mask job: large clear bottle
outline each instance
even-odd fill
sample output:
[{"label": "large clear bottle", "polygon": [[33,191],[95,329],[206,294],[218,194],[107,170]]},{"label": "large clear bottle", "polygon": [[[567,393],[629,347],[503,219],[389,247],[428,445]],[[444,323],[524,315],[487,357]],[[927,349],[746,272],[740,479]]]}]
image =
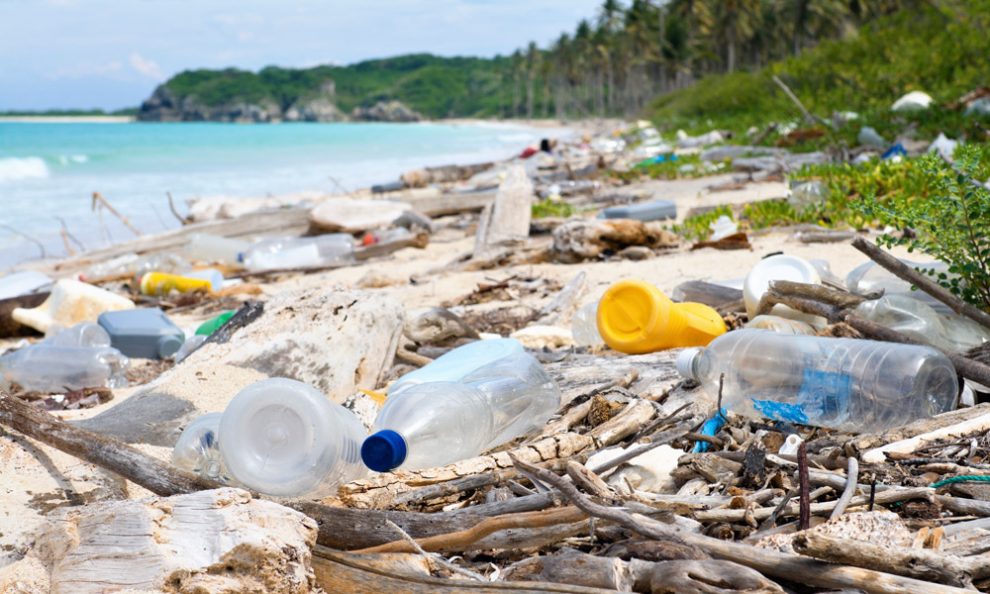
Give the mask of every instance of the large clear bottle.
[{"label": "large clear bottle", "polygon": [[188,426],[180,437],[173,452],[173,459],[179,467],[213,480],[246,487],[268,495],[284,497],[306,496],[320,497],[332,494],[337,486],[365,475],[367,471],[360,459],[360,445],[367,433],[357,417],[350,411],[326,398],[321,392],[303,382],[282,378],[274,378],[254,383],[237,394],[219,417],[207,415],[196,420]]},{"label": "large clear bottle", "polygon": [[981,345],[990,339],[990,331],[970,319],[951,312],[941,314],[924,301],[906,295],[894,293],[877,299],[865,301],[854,310],[856,314],[866,319],[885,326],[891,329],[944,350],[956,352],[963,352]]},{"label": "large clear bottle", "polygon": [[678,358],[678,369],[684,375],[699,381],[710,396],[717,396],[720,376],[724,373],[723,406],[728,410],[748,416],[825,427],[854,432],[876,432],[954,409],[958,392],[957,376],[949,359],[934,348],[854,339],[783,335],[763,330],[745,329],[731,332],[716,339],[704,349],[685,349]]},{"label": "large clear bottle", "polygon": [[48,393],[59,393],[86,388],[101,387],[117,388],[127,385],[126,374],[130,360],[116,349],[109,347],[62,346],[44,341],[4,355],[0,359],[0,375],[8,382],[16,383],[26,390]]},{"label": "large clear bottle", "polygon": [[559,388],[532,356],[524,352],[516,352],[477,368],[455,381],[435,381],[413,384],[390,396],[376,419],[371,435],[362,446],[362,458],[370,469],[382,472],[398,469],[413,469],[434,467],[478,455],[487,450],[542,427],[559,406],[560,396]]},{"label": "large clear bottle", "polygon": [[352,235],[341,233],[336,234],[327,234],[314,237],[277,238],[265,240],[254,244],[243,253],[243,264],[249,271],[258,272],[270,270],[306,268],[314,268],[354,262],[354,241]]}]

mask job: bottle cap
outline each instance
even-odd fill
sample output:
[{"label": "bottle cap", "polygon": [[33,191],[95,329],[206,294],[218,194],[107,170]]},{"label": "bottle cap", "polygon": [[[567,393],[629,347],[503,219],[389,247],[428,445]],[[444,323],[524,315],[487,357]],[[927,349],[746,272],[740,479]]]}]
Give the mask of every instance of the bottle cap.
[{"label": "bottle cap", "polygon": [[370,436],[363,443],[361,449],[362,460],[367,467],[378,472],[386,472],[394,469],[401,465],[405,459],[407,452],[406,442],[399,433],[391,430],[381,430]]},{"label": "bottle cap", "polygon": [[697,380],[694,373],[693,364],[696,358],[701,352],[701,348],[686,348],[679,353],[676,359],[676,369],[681,376],[688,379]]},{"label": "bottle cap", "polygon": [[158,344],[158,353],[161,358],[166,358],[176,353],[181,347],[184,341],[183,337],[172,335],[159,337]]}]

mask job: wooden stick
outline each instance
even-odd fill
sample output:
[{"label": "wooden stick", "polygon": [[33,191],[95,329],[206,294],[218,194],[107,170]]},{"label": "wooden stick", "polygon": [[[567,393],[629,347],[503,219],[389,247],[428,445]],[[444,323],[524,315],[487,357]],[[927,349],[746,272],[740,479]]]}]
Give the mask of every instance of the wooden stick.
[{"label": "wooden stick", "polygon": [[480,488],[499,483],[518,474],[512,469],[504,469],[465,477],[424,487],[398,495],[391,504],[396,507],[416,503]]},{"label": "wooden stick", "polygon": [[160,496],[167,496],[220,487],[219,485],[181,472],[169,465],[150,457],[115,439],[69,425],[45,411],[32,406],[0,390],[0,423],[34,439],[84,460],[112,471]]},{"label": "wooden stick", "polygon": [[798,447],[798,455],[799,495],[799,530],[807,530],[810,526],[810,488],[808,476],[808,465],[806,444],[803,440]]},{"label": "wooden stick", "polygon": [[170,211],[180,223],[180,224],[185,225],[190,224],[193,222],[191,217],[185,216],[180,215],[176,208],[174,204],[173,199],[171,192],[166,192],[167,197]]},{"label": "wooden stick", "polygon": [[65,237],[67,237],[77,246],[80,251],[85,251],[85,247],[69,230],[67,225],[65,221],[62,217],[57,216],[55,217],[60,223]]},{"label": "wooden stick", "polygon": [[858,480],[858,461],[853,457],[848,458],[847,480],[846,485],[833,510],[829,519],[834,520],[841,516],[844,512],[856,491]]},{"label": "wooden stick", "polygon": [[769,289],[762,297],[758,306],[758,315],[764,315],[769,314],[775,305],[781,304],[801,312],[826,318],[831,324],[839,321],[841,317],[841,311],[836,307],[811,299],[786,295],[781,295]]},{"label": "wooden stick", "polygon": [[557,488],[577,507],[592,516],[609,520],[650,539],[675,541],[698,548],[712,556],[733,561],[757,570],[765,574],[820,588],[857,588],[872,594],[942,594],[971,592],[964,589],[927,582],[867,569],[830,564],[767,549],[763,549],[693,533],[677,532],[671,526],[638,514],[632,514],[621,509],[596,504],[567,481],[552,473],[523,462],[517,462],[517,465]]},{"label": "wooden stick", "polygon": [[47,257],[46,251],[43,243],[35,238],[9,225],[0,223],[0,227],[4,228],[15,234],[20,236],[32,242],[38,246],[40,253],[40,257],[44,259]]},{"label": "wooden stick", "polygon": [[807,109],[792,91],[777,75],[773,75],[772,79],[782,90],[785,94],[801,111],[805,120],[812,125],[818,124],[819,122]]},{"label": "wooden stick", "polygon": [[[855,315],[850,314],[845,316],[843,320],[850,326],[868,338],[889,342],[936,347]],[[990,385],[990,366],[966,357],[958,353],[938,349],[950,359],[959,375],[985,385]]]},{"label": "wooden stick", "polygon": [[106,209],[115,216],[131,231],[138,237],[142,236],[142,233],[123,215],[118,211],[98,192],[93,192],[92,197],[92,209],[96,210],[97,206],[99,205]]},{"label": "wooden stick", "polygon": [[872,260],[898,277],[912,284],[948,306],[954,311],[979,323],[986,328],[990,328],[990,314],[964,301],[951,293],[925,275],[905,264],[876,245],[860,237],[852,241],[853,247],[865,254]]},{"label": "wooden stick", "polygon": [[853,308],[868,300],[866,297],[822,285],[803,283],[783,280],[771,281],[769,287],[773,292],[782,296],[790,296],[810,299],[840,308]]}]

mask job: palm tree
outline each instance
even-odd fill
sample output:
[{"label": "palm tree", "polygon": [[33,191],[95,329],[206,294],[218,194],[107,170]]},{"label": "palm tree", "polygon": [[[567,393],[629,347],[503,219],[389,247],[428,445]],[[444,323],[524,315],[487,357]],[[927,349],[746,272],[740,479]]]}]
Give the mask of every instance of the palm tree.
[{"label": "palm tree", "polygon": [[752,37],[757,29],[760,12],[760,0],[710,0],[714,5],[712,11],[715,17],[716,34],[715,39],[723,38],[726,49],[726,71],[730,73],[735,71],[736,67],[738,48]]}]

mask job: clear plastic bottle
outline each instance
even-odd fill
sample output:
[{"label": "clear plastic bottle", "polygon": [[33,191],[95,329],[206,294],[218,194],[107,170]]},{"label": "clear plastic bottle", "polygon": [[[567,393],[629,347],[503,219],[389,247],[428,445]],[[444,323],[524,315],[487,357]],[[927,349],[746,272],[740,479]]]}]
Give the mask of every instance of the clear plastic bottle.
[{"label": "clear plastic bottle", "polygon": [[593,347],[606,345],[598,330],[597,321],[597,313],[599,302],[593,301],[583,306],[576,311],[572,319],[571,329],[575,343],[579,346],[584,346]]},{"label": "clear plastic bottle", "polygon": [[228,264],[238,264],[241,254],[247,251],[251,244],[244,240],[228,238],[204,233],[197,233],[190,236],[189,240],[184,249],[185,255],[191,259],[209,262],[222,262]]},{"label": "clear plastic bottle", "polygon": [[365,464],[373,470],[383,472],[398,469],[413,469],[433,467],[469,458],[543,426],[559,406],[560,390],[531,354],[516,353],[478,368],[458,381],[437,381],[410,386],[389,397],[375,421],[372,434],[363,444],[361,452]]},{"label": "clear plastic bottle", "polygon": [[807,323],[802,321],[774,315],[759,315],[748,322],[744,327],[754,329],[769,330],[780,334],[799,335],[816,335],[815,329]]},{"label": "clear plastic bottle", "polygon": [[[331,494],[338,485],[359,478],[367,473],[360,459],[361,442],[367,434],[362,424],[352,412],[328,399],[318,390],[302,382],[283,378],[274,378],[254,383],[237,394],[228,405],[223,413],[215,436],[225,469],[236,483],[269,495],[289,497],[304,495],[318,497]],[[209,466],[205,461],[199,467]]]},{"label": "clear plastic bottle", "polygon": [[[949,307],[923,291],[913,289],[910,283],[901,279],[872,261],[867,261],[853,269],[847,276],[846,285],[849,291],[860,295],[881,292],[885,295],[897,294],[909,296],[924,302],[940,313],[948,313],[952,311]],[[938,261],[922,263],[901,259],[903,263],[927,275],[943,273],[948,274],[948,265],[943,262]]]},{"label": "clear plastic bottle", "polygon": [[865,301],[854,310],[857,315],[918,340],[926,342],[944,350],[962,352],[981,345],[990,339],[990,332],[974,321],[956,314],[941,315],[926,303],[918,299],[901,294],[890,294],[877,299]]},{"label": "clear plastic bottle", "polygon": [[58,393],[85,388],[100,387],[121,387],[126,385],[125,373],[130,361],[116,349],[108,347],[55,346],[44,341],[4,355],[0,359],[0,373],[6,381],[16,383],[27,390],[49,393]]},{"label": "clear plastic bottle", "polygon": [[747,416],[832,428],[852,432],[876,432],[951,410],[955,406],[958,390],[956,372],[947,357],[933,348],[853,339],[782,335],[762,330],[745,329],[728,333],[716,339],[705,349],[685,349],[676,362],[681,374],[699,381],[711,396],[717,396],[720,376],[724,373],[723,406],[728,410]]},{"label": "clear plastic bottle", "polygon": [[111,347],[111,336],[99,324],[90,322],[83,322],[68,328],[50,329],[50,335],[42,343],[52,346],[67,347]]},{"label": "clear plastic bottle", "polygon": [[341,233],[313,237],[283,238],[268,239],[252,245],[243,255],[243,266],[253,272],[258,272],[270,270],[306,268],[313,268],[333,265],[339,263],[349,263],[354,261],[354,241],[352,235]]},{"label": "clear plastic bottle", "polygon": [[390,397],[409,387],[420,384],[435,382],[456,382],[478,369],[506,357],[526,352],[523,346],[518,340],[510,338],[475,341],[450,350],[427,365],[404,375],[389,386],[388,393]]},{"label": "clear plastic bottle", "polygon": [[233,484],[233,480],[225,466],[220,452],[218,439],[220,420],[223,413],[210,413],[201,416],[192,421],[182,432],[172,452],[172,463],[179,469],[202,477],[206,479],[228,485]]}]

